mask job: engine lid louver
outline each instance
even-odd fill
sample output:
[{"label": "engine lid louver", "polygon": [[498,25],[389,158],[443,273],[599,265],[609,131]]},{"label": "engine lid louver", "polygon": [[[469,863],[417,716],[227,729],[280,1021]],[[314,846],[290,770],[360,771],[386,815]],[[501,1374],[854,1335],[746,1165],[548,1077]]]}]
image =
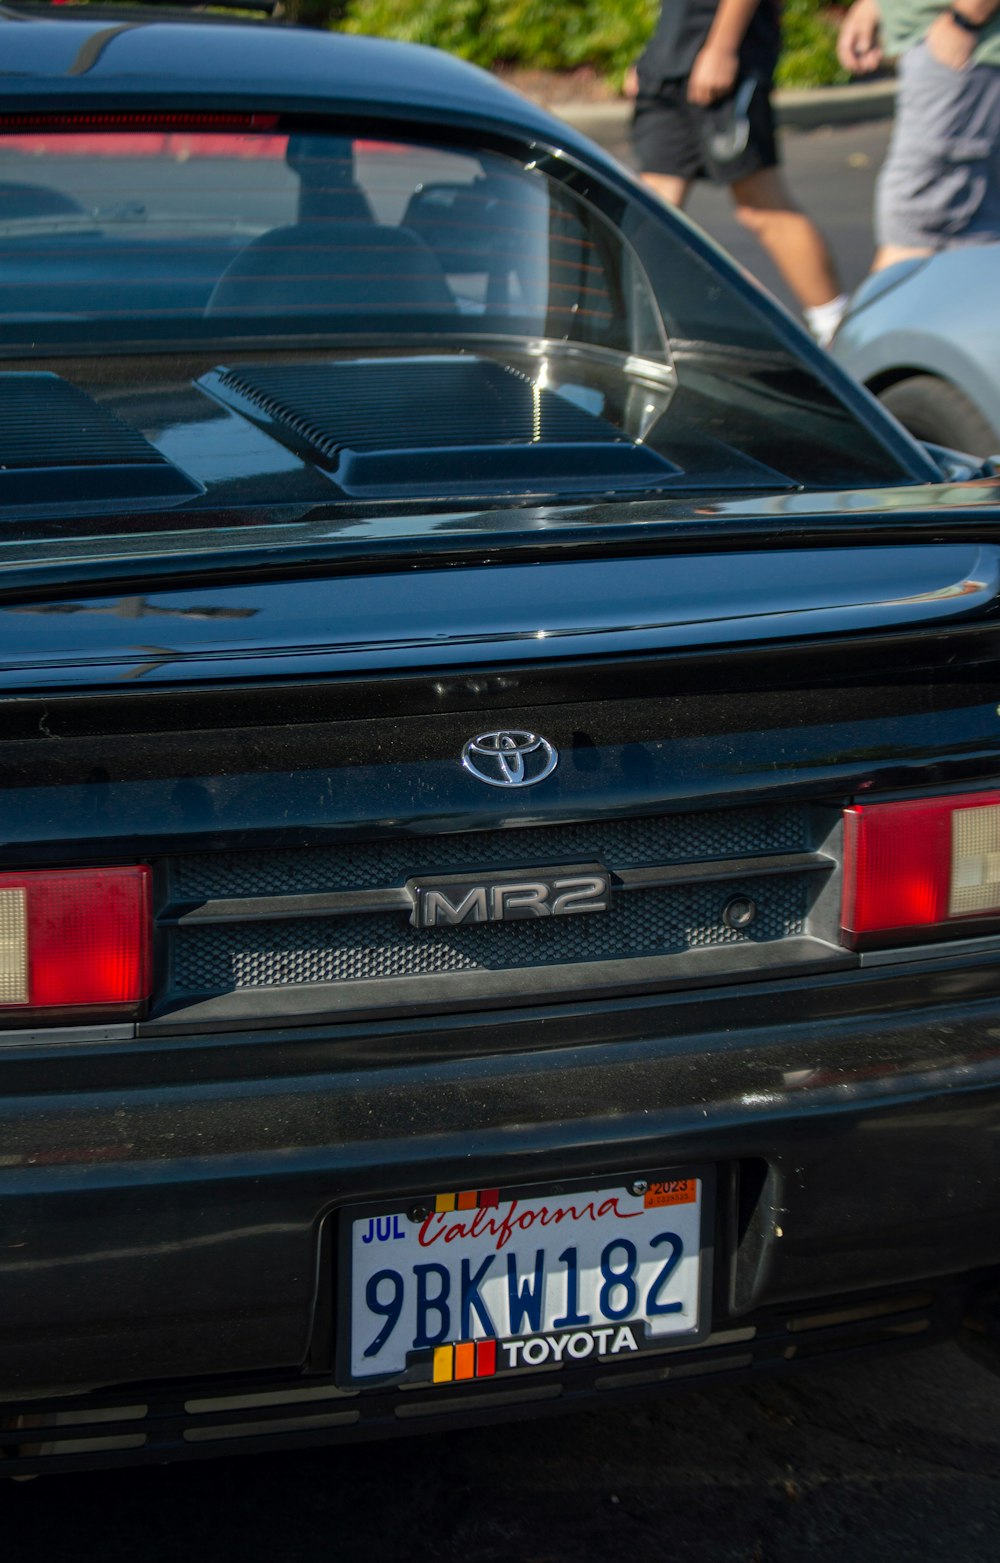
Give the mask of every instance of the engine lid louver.
[{"label": "engine lid louver", "polygon": [[248,365],[236,370],[221,368],[203,377],[198,384],[217,399],[262,426],[283,443],[325,466],[345,493],[376,498],[466,493],[592,492],[601,490],[656,489],[680,470],[645,446],[626,438],[611,422],[549,389],[541,388],[521,371],[470,356],[438,355],[411,358],[357,359],[291,366]]},{"label": "engine lid louver", "polygon": [[202,487],[177,468],[138,431],[120,420],[81,389],[50,372],[0,372],[0,507],[92,508],[109,504],[172,504],[202,492]]}]

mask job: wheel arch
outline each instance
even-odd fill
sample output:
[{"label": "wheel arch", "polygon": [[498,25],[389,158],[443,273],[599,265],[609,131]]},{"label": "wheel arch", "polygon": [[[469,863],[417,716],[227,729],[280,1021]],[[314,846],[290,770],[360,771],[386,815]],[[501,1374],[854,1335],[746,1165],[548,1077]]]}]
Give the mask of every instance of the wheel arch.
[{"label": "wheel arch", "polygon": [[938,379],[944,383],[954,385],[956,389],[962,389],[948,376],[936,369],[930,369],[925,365],[897,365],[878,371],[865,380],[866,387],[873,395],[877,396],[890,387],[915,377],[926,377]]}]

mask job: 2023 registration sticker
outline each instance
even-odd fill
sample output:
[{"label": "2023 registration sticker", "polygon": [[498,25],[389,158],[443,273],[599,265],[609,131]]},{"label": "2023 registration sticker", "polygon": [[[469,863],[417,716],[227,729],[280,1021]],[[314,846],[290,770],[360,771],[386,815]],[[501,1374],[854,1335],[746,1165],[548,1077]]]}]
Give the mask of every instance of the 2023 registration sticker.
[{"label": "2023 registration sticker", "polygon": [[696,1336],[700,1325],[704,1177],[688,1174],[609,1187],[526,1195],[492,1189],[444,1192],[417,1210],[355,1215],[349,1226],[350,1300],[349,1375],[354,1382],[397,1380],[445,1383],[637,1353],[670,1337]]}]

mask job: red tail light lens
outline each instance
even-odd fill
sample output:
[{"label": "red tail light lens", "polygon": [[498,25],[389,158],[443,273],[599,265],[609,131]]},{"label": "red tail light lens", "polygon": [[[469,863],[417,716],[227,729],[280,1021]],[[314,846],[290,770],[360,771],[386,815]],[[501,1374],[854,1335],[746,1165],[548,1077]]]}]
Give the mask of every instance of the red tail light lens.
[{"label": "red tail light lens", "polygon": [[847,944],[895,942],[900,937],[974,918],[1000,917],[1000,791],[858,806],[845,810],[845,854],[842,923]]},{"label": "red tail light lens", "polygon": [[127,1005],[136,1005],[148,997],[150,989],[150,873],[144,866],[0,874],[0,1003],[5,1009]]}]

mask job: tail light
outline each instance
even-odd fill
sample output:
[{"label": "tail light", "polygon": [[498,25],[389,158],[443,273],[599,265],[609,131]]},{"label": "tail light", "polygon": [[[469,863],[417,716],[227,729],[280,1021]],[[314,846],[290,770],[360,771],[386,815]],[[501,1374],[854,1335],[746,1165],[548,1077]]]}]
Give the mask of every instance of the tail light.
[{"label": "tail light", "polygon": [[919,937],[976,919],[1000,918],[1000,791],[856,806],[845,811],[845,853],[842,925],[846,944],[888,944],[907,936]]},{"label": "tail light", "polygon": [[148,867],[132,866],[0,874],[0,1005],[3,1011],[136,1006],[150,995],[150,900]]}]

